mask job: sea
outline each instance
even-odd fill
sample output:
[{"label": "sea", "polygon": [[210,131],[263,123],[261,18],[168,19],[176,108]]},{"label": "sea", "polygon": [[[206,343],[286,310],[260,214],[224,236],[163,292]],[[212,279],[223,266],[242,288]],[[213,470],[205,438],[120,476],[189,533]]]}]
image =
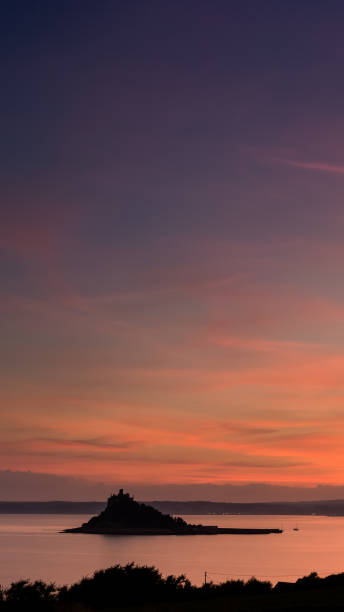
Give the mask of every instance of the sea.
[{"label": "sea", "polygon": [[255,535],[134,536],[116,536],[60,533],[63,529],[78,526],[89,519],[89,515],[43,514],[1,514],[0,519],[0,584],[4,586],[21,579],[42,579],[60,586],[73,583],[85,576],[91,576],[94,571],[118,564],[134,563],[155,566],[164,576],[170,574],[178,575],[183,574],[195,584],[201,585],[205,580],[216,582],[240,578],[246,580],[253,576],[261,580],[269,580],[273,583],[280,581],[291,581],[315,571],[321,576],[344,571],[344,517],[306,516],[189,515],[184,517],[188,522],[227,527],[282,528],[283,534]]}]

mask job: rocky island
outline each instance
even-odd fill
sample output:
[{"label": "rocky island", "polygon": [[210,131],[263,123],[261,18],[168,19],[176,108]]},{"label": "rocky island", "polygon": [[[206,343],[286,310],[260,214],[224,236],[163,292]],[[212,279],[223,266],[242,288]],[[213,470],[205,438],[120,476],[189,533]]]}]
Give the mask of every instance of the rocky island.
[{"label": "rocky island", "polygon": [[283,531],[279,529],[221,528],[216,526],[209,526],[189,524],[181,518],[162,513],[151,506],[137,502],[127,493],[120,489],[118,495],[114,494],[108,499],[106,508],[98,515],[93,517],[87,522],[76,528],[65,529],[63,533],[79,533],[113,535],[206,535],[229,534],[258,534],[281,533]]}]

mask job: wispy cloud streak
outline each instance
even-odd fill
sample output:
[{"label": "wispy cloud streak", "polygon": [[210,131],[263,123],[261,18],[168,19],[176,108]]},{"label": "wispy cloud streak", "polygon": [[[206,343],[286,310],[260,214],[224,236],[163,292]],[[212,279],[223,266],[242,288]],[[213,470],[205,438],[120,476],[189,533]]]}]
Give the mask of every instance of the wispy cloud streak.
[{"label": "wispy cloud streak", "polygon": [[270,161],[276,162],[280,164],[302,169],[325,172],[333,174],[344,174],[344,165],[331,164],[327,163],[319,162],[304,162],[281,157],[273,157]]}]

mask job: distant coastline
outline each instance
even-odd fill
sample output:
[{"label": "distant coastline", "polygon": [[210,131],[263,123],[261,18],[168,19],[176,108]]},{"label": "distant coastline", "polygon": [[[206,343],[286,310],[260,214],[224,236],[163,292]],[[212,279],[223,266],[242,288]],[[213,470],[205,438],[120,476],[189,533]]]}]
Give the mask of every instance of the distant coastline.
[{"label": "distant coastline", "polygon": [[105,501],[88,501],[84,502],[62,501],[49,501],[45,502],[25,501],[22,502],[18,501],[13,502],[9,501],[0,501],[0,514],[85,514],[87,515],[99,512],[103,510],[105,506]]},{"label": "distant coastline", "polygon": [[291,502],[244,502],[242,503],[198,501],[189,501],[185,502],[177,501],[155,501],[148,503],[162,512],[179,515],[193,515],[200,514],[204,515],[209,514],[219,515],[223,514],[236,515],[301,515],[308,516],[312,515],[325,516],[344,516],[344,499],[338,500]]},{"label": "distant coastline", "polygon": [[[178,501],[153,501],[145,502],[160,511],[175,515],[219,515],[223,514],[236,515],[302,515],[307,516],[311,515],[324,516],[344,516],[344,500],[330,500],[326,501],[284,502],[235,503],[225,502],[193,501],[182,502]],[[45,502],[25,501],[0,501],[0,514],[83,514],[88,515],[101,512],[105,506],[105,501],[87,501],[83,502],[63,501],[49,501]]]}]

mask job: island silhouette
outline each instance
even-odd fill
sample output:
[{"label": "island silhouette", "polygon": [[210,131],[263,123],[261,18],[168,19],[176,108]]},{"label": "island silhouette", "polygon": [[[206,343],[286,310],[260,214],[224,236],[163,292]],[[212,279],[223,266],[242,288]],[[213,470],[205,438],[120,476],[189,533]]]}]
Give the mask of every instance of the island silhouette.
[{"label": "island silhouette", "polygon": [[98,515],[93,517],[87,522],[76,528],[65,529],[63,533],[76,533],[122,535],[206,535],[229,534],[259,534],[282,533],[282,529],[236,528],[223,528],[215,526],[209,526],[189,524],[180,517],[174,517],[169,514],[165,514],[149,505],[135,501],[132,496],[120,489],[118,494],[113,494],[108,498],[106,508]]}]

